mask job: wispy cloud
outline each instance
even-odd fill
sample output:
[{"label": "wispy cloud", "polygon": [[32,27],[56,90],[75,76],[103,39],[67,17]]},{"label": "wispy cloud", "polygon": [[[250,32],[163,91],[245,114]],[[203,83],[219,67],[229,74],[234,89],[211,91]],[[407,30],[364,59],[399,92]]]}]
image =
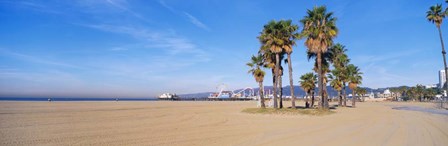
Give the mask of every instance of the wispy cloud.
[{"label": "wispy cloud", "polygon": [[55,66],[72,68],[79,69],[84,69],[84,68],[79,66],[61,62],[62,61],[55,61],[51,60],[36,56],[20,53],[7,50],[3,49],[0,49],[0,53],[6,55],[6,56],[16,58],[25,61],[33,63],[49,65]]},{"label": "wispy cloud", "polygon": [[3,4],[18,8],[35,11],[38,12],[44,13],[57,14],[61,14],[61,12],[56,10],[51,7],[48,6],[41,3],[40,3],[33,1],[0,1],[0,4]]},{"label": "wispy cloud", "polygon": [[404,74],[398,70],[396,70],[398,64],[401,64],[405,59],[418,53],[419,53],[419,50],[409,50],[402,53],[385,53],[378,55],[358,55],[354,57],[352,62],[362,67],[361,70],[364,74],[364,85],[375,88],[382,87],[389,87],[394,86],[409,85],[417,83],[420,81],[419,79],[406,77],[410,74]]},{"label": "wispy cloud", "polygon": [[140,14],[134,11],[127,6],[127,1],[125,0],[106,0],[106,2],[113,6],[125,11],[129,13],[135,17],[144,21],[149,22],[151,21],[148,20]]},{"label": "wispy cloud", "polygon": [[210,31],[210,29],[203,23],[197,19],[197,18],[186,12],[183,13],[188,17],[189,21],[198,27],[208,31]]},{"label": "wispy cloud", "polygon": [[193,53],[197,55],[204,55],[205,53],[202,49],[198,49],[196,45],[187,39],[179,36],[172,32],[154,32],[149,30],[145,28],[139,28],[127,26],[111,25],[83,25],[85,26],[103,31],[116,33],[128,35],[143,41],[146,42],[144,47],[149,48],[167,48],[170,54],[189,53]]},{"label": "wispy cloud", "polygon": [[118,47],[116,47],[109,50],[114,51],[123,51],[130,50],[128,48]]},{"label": "wispy cloud", "polygon": [[194,25],[198,27],[207,31],[211,31],[211,29],[206,25],[194,16],[189,13],[184,11],[182,12],[173,8],[167,4],[162,0],[159,1],[160,5],[161,5],[173,13],[179,15],[186,16],[187,20]]},{"label": "wispy cloud", "polygon": [[166,8],[170,11],[174,13],[177,13],[177,11],[170,6],[165,3],[164,0],[160,0],[159,2],[162,6]]}]

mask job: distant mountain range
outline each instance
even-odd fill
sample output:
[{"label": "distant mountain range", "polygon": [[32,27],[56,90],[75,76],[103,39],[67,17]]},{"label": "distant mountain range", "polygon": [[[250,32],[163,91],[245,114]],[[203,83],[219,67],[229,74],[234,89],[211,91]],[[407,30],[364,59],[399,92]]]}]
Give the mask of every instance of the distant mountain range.
[{"label": "distant mountain range", "polygon": [[[182,98],[207,98],[211,93],[215,93],[213,92],[203,92],[199,93],[184,94],[178,95]],[[294,95],[297,97],[302,98],[306,94],[300,86],[294,86]],[[381,92],[379,93],[383,93],[386,89],[393,88],[395,87],[391,87],[374,89],[367,87],[361,87],[367,89],[367,93],[372,93],[370,92],[376,93]],[[331,86],[327,86],[327,90],[330,96],[330,97],[337,96],[337,91],[332,88]],[[283,95],[286,96],[290,96],[290,86],[284,86],[283,89]],[[272,86],[265,86],[265,92],[267,92],[267,90],[271,90],[272,93]],[[352,90],[348,88],[348,85],[346,88],[346,92],[347,94],[351,94],[352,92]],[[254,92],[258,93],[259,88],[253,88],[254,90]],[[234,92],[238,92],[244,89],[236,89],[238,90],[234,90]],[[318,90],[316,87],[315,92],[317,95]]]}]

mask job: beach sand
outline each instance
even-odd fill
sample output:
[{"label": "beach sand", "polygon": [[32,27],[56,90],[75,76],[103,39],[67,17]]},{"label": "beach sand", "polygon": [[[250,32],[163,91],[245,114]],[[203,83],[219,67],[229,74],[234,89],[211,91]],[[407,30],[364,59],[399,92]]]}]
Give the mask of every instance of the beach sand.
[{"label": "beach sand", "polygon": [[[448,115],[434,114],[416,111],[396,110],[391,108],[398,106],[416,106],[432,108],[432,103],[409,103],[371,102],[357,103],[357,108],[336,108],[334,114],[323,116],[295,115],[258,115],[242,113],[243,109],[257,106],[255,101],[235,102],[237,101],[215,102],[201,101],[197,102],[189,101],[174,102],[170,101],[146,101],[126,102],[122,101],[90,102],[0,102],[0,145],[245,145],[369,145],[426,145],[448,145]],[[298,104],[303,106],[303,102]]]}]

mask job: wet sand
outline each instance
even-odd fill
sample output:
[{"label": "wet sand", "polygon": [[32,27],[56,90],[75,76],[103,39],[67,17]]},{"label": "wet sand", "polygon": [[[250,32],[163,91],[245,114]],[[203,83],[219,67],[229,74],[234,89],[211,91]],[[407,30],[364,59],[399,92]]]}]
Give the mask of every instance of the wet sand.
[{"label": "wet sand", "polygon": [[253,101],[239,102],[210,102],[202,101],[198,102],[188,101],[177,102],[165,101],[135,102],[107,102],[0,102],[0,145],[419,145],[448,145],[448,116],[443,114],[436,114],[425,112],[409,110],[396,110],[391,108],[409,106],[427,108],[433,108],[431,103],[407,103],[373,102],[357,103],[357,108],[337,108],[335,114],[319,117],[303,115],[294,116],[276,115],[256,115],[241,113],[242,109],[253,107],[257,104]]}]

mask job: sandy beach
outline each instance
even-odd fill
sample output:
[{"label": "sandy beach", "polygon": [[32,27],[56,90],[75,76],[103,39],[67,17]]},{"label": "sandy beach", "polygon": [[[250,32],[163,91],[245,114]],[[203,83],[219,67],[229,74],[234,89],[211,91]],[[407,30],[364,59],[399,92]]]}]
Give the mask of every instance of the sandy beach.
[{"label": "sandy beach", "polygon": [[372,102],[358,103],[356,108],[337,108],[334,114],[323,116],[298,115],[294,116],[280,115],[258,115],[242,113],[243,109],[253,107],[257,104],[253,101],[239,102],[202,102],[184,101],[180,102],[162,101],[153,101],[149,102],[0,102],[0,145],[420,145],[448,145],[448,116],[443,114],[433,114],[424,112],[392,109],[393,107],[408,106],[414,106],[432,108],[432,103],[408,103]]}]

